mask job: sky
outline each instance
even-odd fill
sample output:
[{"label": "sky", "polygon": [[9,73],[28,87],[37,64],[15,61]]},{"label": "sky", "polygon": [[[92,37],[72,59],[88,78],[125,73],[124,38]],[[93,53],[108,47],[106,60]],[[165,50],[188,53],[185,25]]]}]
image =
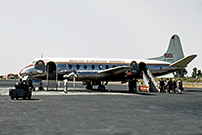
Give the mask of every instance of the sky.
[{"label": "sky", "polygon": [[43,57],[65,57],[98,58],[108,58],[139,59],[162,55],[166,50],[172,35],[176,34],[180,37],[185,56],[192,54],[199,55],[189,64],[187,69],[190,75],[194,66],[198,69],[202,68],[202,21],[202,0],[125,0],[16,0],[0,0],[0,64],[0,75],[5,75],[9,73],[18,73],[24,67],[31,63],[35,58],[39,58],[43,53]]}]

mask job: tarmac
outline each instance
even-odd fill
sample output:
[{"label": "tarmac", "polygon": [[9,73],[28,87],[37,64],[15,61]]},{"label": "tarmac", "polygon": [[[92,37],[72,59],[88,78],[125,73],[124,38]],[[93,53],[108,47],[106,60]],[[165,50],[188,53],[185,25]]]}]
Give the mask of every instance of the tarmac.
[{"label": "tarmac", "polygon": [[10,81],[0,81],[0,113],[1,111],[0,120],[0,134],[3,135],[12,134],[16,135],[21,134],[27,135],[31,134],[42,135],[64,134],[87,135],[143,135],[148,134],[163,135],[161,134],[170,135],[198,135],[202,134],[202,89],[185,88],[182,94],[148,93],[139,92],[136,94],[127,92],[127,85],[111,85],[107,86],[107,91],[87,90],[80,84],[76,84],[76,88],[72,88],[70,83],[70,89],[67,94],[62,91],[34,91],[31,100],[11,100],[8,95],[8,91],[12,86],[14,82]]}]

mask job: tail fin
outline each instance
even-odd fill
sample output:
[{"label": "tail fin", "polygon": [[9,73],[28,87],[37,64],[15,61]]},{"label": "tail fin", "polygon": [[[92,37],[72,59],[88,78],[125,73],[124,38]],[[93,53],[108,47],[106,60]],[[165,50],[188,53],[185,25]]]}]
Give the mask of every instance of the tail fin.
[{"label": "tail fin", "polygon": [[164,61],[168,62],[173,63],[179,60],[180,59],[184,58],[184,55],[180,40],[179,36],[177,35],[173,35],[170,40],[170,42],[167,50],[162,56],[153,58],[147,58],[150,60],[157,60]]}]

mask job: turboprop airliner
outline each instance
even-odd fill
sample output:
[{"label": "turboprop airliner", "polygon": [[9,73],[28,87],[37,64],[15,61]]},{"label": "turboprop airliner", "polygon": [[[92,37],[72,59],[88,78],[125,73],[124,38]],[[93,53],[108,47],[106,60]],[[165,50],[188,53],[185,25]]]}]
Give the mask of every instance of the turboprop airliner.
[{"label": "turboprop airliner", "polygon": [[184,55],[179,36],[173,35],[170,40],[170,42],[166,52],[161,56],[152,58],[140,59],[115,59],[107,58],[109,59],[95,58],[39,58],[35,59],[32,63],[27,66],[20,71],[20,76],[30,76],[34,79],[41,80],[63,80],[66,78],[69,80],[83,81],[83,85],[87,85],[86,88],[91,90],[93,85],[98,85],[98,89],[105,90],[105,85],[110,81],[128,82],[134,78],[138,79],[139,78],[143,78],[143,80],[146,75],[146,79],[150,78],[157,76],[165,75],[176,71],[184,69],[197,55],[194,54],[184,57]]}]

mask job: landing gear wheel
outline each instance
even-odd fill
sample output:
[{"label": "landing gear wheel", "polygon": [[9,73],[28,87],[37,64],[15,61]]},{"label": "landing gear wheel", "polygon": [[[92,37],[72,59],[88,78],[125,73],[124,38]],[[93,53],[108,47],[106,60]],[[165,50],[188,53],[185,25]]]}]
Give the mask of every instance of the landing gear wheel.
[{"label": "landing gear wheel", "polygon": [[89,83],[86,87],[86,89],[92,89],[92,85],[90,84]]},{"label": "landing gear wheel", "polygon": [[103,85],[99,85],[98,88],[98,90],[105,91],[105,86]]}]

